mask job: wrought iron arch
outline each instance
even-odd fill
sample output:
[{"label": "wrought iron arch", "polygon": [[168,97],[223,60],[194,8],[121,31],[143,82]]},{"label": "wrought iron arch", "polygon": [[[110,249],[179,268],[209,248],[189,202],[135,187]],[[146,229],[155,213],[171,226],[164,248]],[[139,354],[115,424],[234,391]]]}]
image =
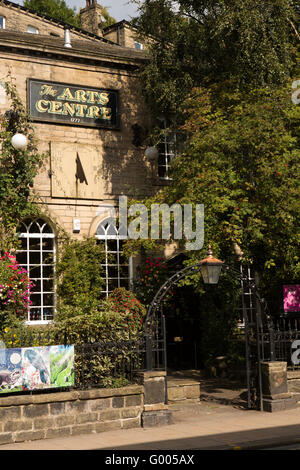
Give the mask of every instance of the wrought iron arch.
[{"label": "wrought iron arch", "polygon": [[[262,411],[262,386],[261,363],[261,355],[263,351],[264,322],[269,330],[269,332],[272,328],[272,320],[265,299],[261,297],[254,279],[244,274],[243,267],[239,270],[234,267],[224,263],[221,268],[232,277],[232,279],[240,281],[242,290],[242,300],[243,316],[245,324],[245,344],[248,397],[248,407],[251,408],[258,406]],[[159,334],[164,335],[163,344],[166,349],[166,344],[165,319],[161,308],[163,300],[172,287],[189,274],[199,272],[201,267],[201,261],[199,263],[183,268],[168,278],[166,282],[159,288],[147,310],[144,326],[144,330],[146,341],[147,369],[152,369],[152,358],[153,344],[159,343]],[[253,295],[256,301],[256,314],[253,316],[248,314],[244,299],[244,290],[246,286]],[[255,384],[251,383],[251,371],[254,367],[258,369],[255,378]],[[275,354],[270,340],[270,356],[275,358]],[[165,351],[165,368],[166,366],[166,350]],[[253,345],[256,351],[253,354]]]}]

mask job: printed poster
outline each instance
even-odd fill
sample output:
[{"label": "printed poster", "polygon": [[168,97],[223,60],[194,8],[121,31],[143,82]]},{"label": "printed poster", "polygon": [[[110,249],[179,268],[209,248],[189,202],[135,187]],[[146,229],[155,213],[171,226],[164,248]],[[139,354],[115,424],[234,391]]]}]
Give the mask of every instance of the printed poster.
[{"label": "printed poster", "polygon": [[283,293],[284,311],[285,313],[292,312],[300,312],[300,286],[299,284],[296,284],[292,285],[284,285],[283,288]]},{"label": "printed poster", "polygon": [[56,345],[57,346],[0,349],[0,393],[5,393],[36,390],[51,388],[68,387],[74,385],[74,346]]}]

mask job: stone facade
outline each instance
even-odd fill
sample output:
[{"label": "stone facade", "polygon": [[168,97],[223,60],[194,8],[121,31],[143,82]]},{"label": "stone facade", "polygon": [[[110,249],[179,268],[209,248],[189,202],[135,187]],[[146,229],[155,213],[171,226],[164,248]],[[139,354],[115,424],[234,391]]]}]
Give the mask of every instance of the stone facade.
[{"label": "stone facade", "polygon": [[[98,224],[105,214],[99,215],[99,204],[106,203],[116,206],[119,194],[144,196],[153,194],[163,184],[157,179],[153,178],[153,169],[144,156],[145,146],[136,147],[133,142],[134,136],[132,126],[137,124],[145,131],[151,128],[151,120],[143,99],[140,85],[137,74],[138,67],[143,59],[140,53],[99,40],[73,40],[71,35],[72,49],[64,48],[64,39],[26,33],[17,33],[5,30],[0,32],[0,73],[3,81],[9,71],[15,82],[24,105],[27,101],[27,79],[31,78],[40,80],[115,90],[119,92],[120,102],[120,130],[99,129],[53,123],[35,123],[36,135],[39,141],[39,151],[50,153],[35,181],[35,191],[38,195],[37,202],[41,206],[49,220],[63,229],[74,237],[80,239],[84,236],[93,236]],[[21,30],[29,21],[33,26],[35,16],[21,9],[17,10],[2,3],[0,7],[0,13],[7,18],[7,25],[14,27],[13,21],[19,24]],[[89,182],[88,188],[81,185],[80,189],[85,190],[81,196],[76,195],[74,168],[74,157],[81,150],[84,168]],[[64,28],[39,18],[35,18],[45,29],[40,31],[49,35],[52,26],[62,32]],[[0,112],[4,113],[10,106],[1,88]],[[80,233],[73,234],[73,218],[81,219]],[[62,165],[58,160],[58,155],[64,153]]]},{"label": "stone facade", "polygon": [[[24,33],[28,32],[28,27],[30,26],[36,28],[39,34],[45,36],[60,37],[64,37],[64,31],[68,25],[52,20],[52,19],[36,13],[32,12],[25,8],[12,2],[2,0],[0,3],[0,14],[4,19],[4,30]],[[90,30],[85,31],[82,29],[69,26],[71,39],[76,39],[92,41],[98,40]]]},{"label": "stone facade", "polygon": [[125,47],[137,49],[136,42],[142,45],[142,49],[144,49],[146,45],[144,40],[139,37],[136,30],[130,26],[130,24],[124,20],[120,22],[107,27],[103,31],[103,37],[120,45]]}]

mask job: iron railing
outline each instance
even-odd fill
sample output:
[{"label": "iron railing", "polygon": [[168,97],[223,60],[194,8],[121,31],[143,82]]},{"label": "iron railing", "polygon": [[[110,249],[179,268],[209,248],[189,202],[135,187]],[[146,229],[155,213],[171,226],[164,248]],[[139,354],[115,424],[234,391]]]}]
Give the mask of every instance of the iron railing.
[{"label": "iron railing", "polygon": [[[93,342],[92,340],[82,343],[74,345],[74,361],[75,383],[73,388],[84,389],[96,387],[102,388],[109,387],[119,387],[139,382],[138,372],[149,370],[166,370],[165,355],[165,345],[164,341],[157,338],[150,338],[142,334],[133,339],[114,341],[109,341]],[[28,347],[35,347],[62,344],[62,342],[54,342],[50,335],[45,335],[37,333],[37,334],[23,336],[10,334],[9,344],[5,345],[6,349]],[[0,339],[0,347],[4,345],[5,336]],[[66,337],[63,344],[68,345],[72,344]]]}]

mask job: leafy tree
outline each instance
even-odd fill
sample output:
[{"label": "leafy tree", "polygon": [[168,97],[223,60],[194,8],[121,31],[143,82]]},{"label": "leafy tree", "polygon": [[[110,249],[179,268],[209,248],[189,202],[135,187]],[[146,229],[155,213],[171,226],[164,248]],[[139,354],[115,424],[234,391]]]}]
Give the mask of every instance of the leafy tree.
[{"label": "leafy tree", "polygon": [[[278,295],[278,280],[296,280],[300,271],[299,254],[297,250],[299,243],[299,143],[300,107],[293,104],[291,100],[291,88],[285,87],[254,90],[246,95],[236,93],[232,96],[212,86],[211,90],[196,88],[186,102],[186,121],[184,127],[190,136],[185,152],[174,160],[172,185],[163,190],[158,196],[171,204],[173,202],[198,204],[203,202],[205,209],[205,237],[206,243],[212,242],[215,252],[228,258],[233,252],[233,246],[239,246],[244,253],[244,258],[253,263],[255,268],[261,275],[262,285],[269,294],[273,290]],[[189,252],[192,263],[204,257],[206,248],[200,252]]]},{"label": "leafy tree", "polygon": [[102,7],[102,18],[103,16],[102,27],[104,28],[116,23],[117,22],[116,19],[109,14],[107,7]]},{"label": "leafy tree", "polygon": [[134,21],[140,33],[153,38],[153,42],[149,46],[150,60],[142,72],[145,94],[156,116],[162,112],[168,115],[176,116],[177,121],[181,119],[182,105],[185,97],[192,87],[209,85],[213,83],[232,82],[235,88],[247,90],[250,86],[263,86],[280,83],[289,76],[295,55],[295,45],[297,41],[297,3],[286,0],[251,0],[244,2],[237,0],[145,0],[139,3],[140,16]]},{"label": "leafy tree", "polygon": [[64,22],[74,26],[80,27],[80,22],[79,17],[76,13],[76,9],[67,6],[67,3],[63,0],[24,0],[24,7],[37,12],[41,14],[46,15],[58,21]]}]

